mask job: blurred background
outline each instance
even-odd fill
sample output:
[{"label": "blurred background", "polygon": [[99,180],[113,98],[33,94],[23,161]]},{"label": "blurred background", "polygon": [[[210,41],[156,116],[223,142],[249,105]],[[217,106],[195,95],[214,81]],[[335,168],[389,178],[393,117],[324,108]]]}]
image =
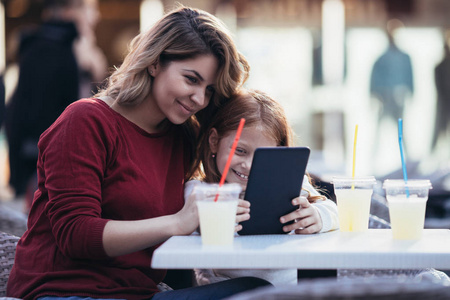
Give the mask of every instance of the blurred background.
[{"label": "blurred background", "polygon": [[[252,69],[246,86],[266,91],[283,105],[297,136],[297,145],[310,147],[312,151],[308,168],[311,173],[327,183],[333,175],[351,175],[355,126],[359,126],[356,150],[355,171],[357,175],[374,175],[381,183],[385,178],[398,179],[402,178],[397,126],[397,118],[403,118],[404,138],[409,178],[428,178],[433,184],[427,214],[430,219],[439,219],[439,226],[448,226],[450,214],[450,131],[450,67],[448,46],[450,42],[450,1],[445,0],[185,0],[176,2],[205,10],[221,18],[233,33],[239,49],[248,59]],[[139,31],[147,28],[166,11],[174,7],[176,1],[160,0],[98,0],[93,2],[99,13],[95,31],[97,45],[104,54],[108,70],[120,65],[130,41]],[[20,31],[41,22],[42,2],[29,0],[2,0],[0,8],[0,71],[4,76],[7,103],[13,93],[18,76],[17,51]],[[9,186],[8,146],[4,128],[0,133],[0,197],[4,202],[16,196]]]}]

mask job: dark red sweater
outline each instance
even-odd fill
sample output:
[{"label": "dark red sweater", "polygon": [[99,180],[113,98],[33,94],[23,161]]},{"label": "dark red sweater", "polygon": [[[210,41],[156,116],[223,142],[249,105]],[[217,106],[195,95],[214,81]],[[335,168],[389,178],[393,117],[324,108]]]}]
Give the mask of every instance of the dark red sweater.
[{"label": "dark red sweater", "polygon": [[17,247],[15,263],[8,281],[7,295],[25,299],[33,299],[46,295],[67,296],[72,295],[102,298],[147,299],[158,291],[156,285],[165,277],[165,270],[156,270],[149,268],[154,247],[128,255],[112,258],[106,256],[102,243],[103,229],[108,220],[137,220],[173,214],[183,207],[183,186],[188,156],[184,151],[181,127],[175,126],[162,134],[149,134],[111,109],[106,103],[98,99],[82,99],[69,106],[60,117],[41,137],[39,143],[38,176],[38,186],[29,216],[28,230],[20,240]]}]

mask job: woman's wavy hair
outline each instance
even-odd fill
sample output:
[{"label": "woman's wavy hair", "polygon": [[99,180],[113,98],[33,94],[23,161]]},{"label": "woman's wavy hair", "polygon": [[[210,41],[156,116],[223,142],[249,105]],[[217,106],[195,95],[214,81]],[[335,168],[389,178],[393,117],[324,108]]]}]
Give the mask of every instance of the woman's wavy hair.
[{"label": "woman's wavy hair", "polygon": [[[217,131],[219,140],[231,131],[236,131],[239,125],[241,118],[245,118],[245,127],[259,126],[263,128],[265,135],[275,141],[277,146],[285,146],[289,147],[294,146],[294,133],[289,123],[282,105],[265,93],[258,90],[242,88],[230,99],[216,115],[214,119],[210,124],[204,136],[199,145],[199,157],[201,167],[196,175],[197,179],[207,182],[214,183],[220,182],[221,174],[217,167],[215,156],[214,158],[209,143],[209,134],[214,127]],[[308,200],[311,202],[321,199],[325,199],[325,196],[313,196],[308,193]]]},{"label": "woman's wavy hair", "polygon": [[[213,54],[217,59],[219,63],[215,91],[208,106],[180,126],[184,128],[186,139],[193,151],[196,145],[197,137],[201,137],[208,122],[225,101],[247,80],[250,67],[247,61],[243,55],[239,53],[227,28],[218,18],[204,11],[179,5],[178,7],[164,16],[150,29],[141,33],[132,40],[128,53],[120,67],[116,69],[108,79],[106,87],[95,96],[110,96],[120,105],[135,105],[141,103],[150,93],[152,86],[152,80],[146,69],[150,66],[159,63],[162,67],[166,66],[171,62],[194,58],[203,55]],[[193,163],[198,160],[194,157],[196,152],[192,152],[190,171],[188,177],[196,167]]]}]

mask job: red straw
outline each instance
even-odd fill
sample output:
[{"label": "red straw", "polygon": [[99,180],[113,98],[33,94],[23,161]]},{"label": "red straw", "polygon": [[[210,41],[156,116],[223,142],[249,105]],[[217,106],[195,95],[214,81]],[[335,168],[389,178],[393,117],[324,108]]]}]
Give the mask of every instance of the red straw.
[{"label": "red straw", "polygon": [[[219,188],[224,184],[229,168],[239,140],[245,123],[245,119],[241,118],[236,134],[233,144],[226,163],[224,171],[223,171],[221,179],[219,183]],[[214,200],[215,202],[218,200],[219,194],[218,192]]]}]

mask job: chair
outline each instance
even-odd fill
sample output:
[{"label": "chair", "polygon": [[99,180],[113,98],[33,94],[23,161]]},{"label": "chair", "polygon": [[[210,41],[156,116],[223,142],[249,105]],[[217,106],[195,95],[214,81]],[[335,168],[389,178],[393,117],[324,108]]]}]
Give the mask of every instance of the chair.
[{"label": "chair", "polygon": [[6,296],[6,286],[10,272],[14,263],[15,253],[16,246],[19,239],[19,237],[2,232],[0,232],[0,297]]},{"label": "chair", "polygon": [[0,203],[0,231],[19,237],[23,235],[23,234],[27,229],[27,215]]},{"label": "chair", "polygon": [[173,290],[170,286],[163,282],[162,282],[157,285],[157,286],[160,292],[168,291]]},{"label": "chair", "polygon": [[372,195],[371,201],[370,212],[373,215],[387,222],[390,222],[389,210],[387,205],[387,201],[385,197],[375,191]]},{"label": "chair", "polygon": [[305,280],[299,281],[299,284],[295,286],[290,285],[273,287],[265,287],[235,295],[226,299],[231,300],[263,300],[276,299],[287,300],[291,299],[302,300],[345,300],[349,299],[360,300],[386,300],[390,299],[401,300],[419,300],[426,299],[441,300],[450,298],[450,286],[428,281],[423,281],[417,278],[406,280],[398,278],[394,279],[378,278],[354,280],[342,282],[335,279],[321,279]]},{"label": "chair", "polygon": [[390,229],[391,227],[390,223],[389,223],[385,220],[375,215],[370,214],[369,217],[369,228],[376,229]]},{"label": "chair", "polygon": [[[0,300],[13,299],[17,298],[5,298],[6,294],[6,287],[10,272],[12,268],[14,263],[15,253],[16,248],[19,237],[0,231]],[[172,290],[173,288],[162,282],[158,284],[158,288],[161,292],[166,291]]]},{"label": "chair", "polygon": [[441,271],[437,270],[433,268],[428,268],[424,269],[337,269],[337,277],[339,281],[353,280],[358,279],[383,278],[406,279],[419,279],[422,281],[427,281],[438,282],[444,285],[450,285],[450,279],[447,274]]}]

